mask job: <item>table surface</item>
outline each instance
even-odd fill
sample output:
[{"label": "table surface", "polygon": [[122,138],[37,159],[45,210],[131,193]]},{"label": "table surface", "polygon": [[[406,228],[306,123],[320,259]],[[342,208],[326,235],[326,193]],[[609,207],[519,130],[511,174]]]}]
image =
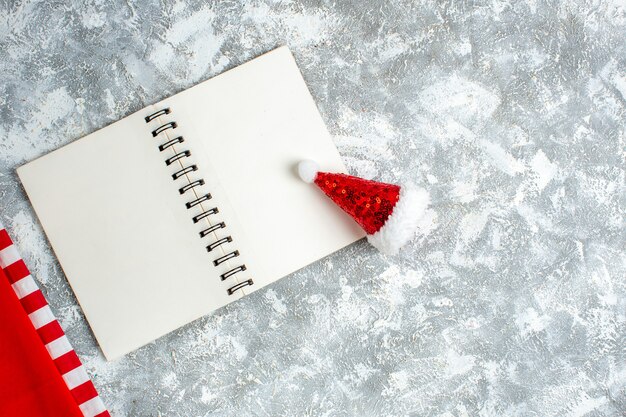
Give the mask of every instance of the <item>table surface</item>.
[{"label": "table surface", "polygon": [[[207,416],[236,415],[281,416],[619,416],[626,408],[626,259],[625,216],[626,5],[623,0],[601,1],[438,2],[432,1],[245,1],[177,2],[96,0],[86,2],[10,1],[0,4],[0,217],[15,239],[114,416]],[[428,188],[434,201],[422,235],[395,257],[385,257],[362,241],[110,364],[103,358],[14,172],[17,166],[284,43],[290,46],[341,154],[352,174],[392,182],[410,179]]]}]

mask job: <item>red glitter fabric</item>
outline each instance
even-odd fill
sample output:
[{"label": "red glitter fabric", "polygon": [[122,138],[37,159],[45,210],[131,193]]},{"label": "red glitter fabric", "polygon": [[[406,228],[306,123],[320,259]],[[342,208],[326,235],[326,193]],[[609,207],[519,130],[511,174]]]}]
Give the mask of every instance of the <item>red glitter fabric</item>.
[{"label": "red glitter fabric", "polygon": [[348,214],[369,234],[374,234],[383,226],[393,210],[399,198],[400,186],[367,180],[349,175],[319,172],[315,178],[315,182],[323,192]]}]

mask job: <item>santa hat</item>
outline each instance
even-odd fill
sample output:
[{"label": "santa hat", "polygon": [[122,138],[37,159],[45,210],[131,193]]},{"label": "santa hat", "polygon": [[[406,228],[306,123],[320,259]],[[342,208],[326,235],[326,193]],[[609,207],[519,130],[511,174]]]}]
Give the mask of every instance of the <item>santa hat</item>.
[{"label": "santa hat", "polygon": [[301,179],[308,183],[314,183],[343,210],[352,217],[365,230],[369,242],[383,253],[390,255],[396,254],[401,247],[411,240],[417,231],[419,223],[426,211],[429,204],[429,195],[427,191],[410,184],[397,185],[377,182],[343,174],[319,172],[318,164],[310,160],[305,160],[298,163],[298,173]]}]

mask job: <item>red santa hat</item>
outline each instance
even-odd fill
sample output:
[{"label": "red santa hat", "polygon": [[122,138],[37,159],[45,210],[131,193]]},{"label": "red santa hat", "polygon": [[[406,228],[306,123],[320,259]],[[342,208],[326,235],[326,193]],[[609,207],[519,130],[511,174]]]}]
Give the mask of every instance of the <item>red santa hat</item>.
[{"label": "red santa hat", "polygon": [[310,160],[303,160],[298,165],[298,173],[301,179],[308,183],[314,183],[343,210],[348,214],[365,230],[369,242],[383,253],[390,255],[396,254],[400,248],[412,239],[418,229],[418,225],[429,205],[429,195],[427,191],[412,184],[395,185],[368,180],[344,174],[321,172],[317,163]]}]

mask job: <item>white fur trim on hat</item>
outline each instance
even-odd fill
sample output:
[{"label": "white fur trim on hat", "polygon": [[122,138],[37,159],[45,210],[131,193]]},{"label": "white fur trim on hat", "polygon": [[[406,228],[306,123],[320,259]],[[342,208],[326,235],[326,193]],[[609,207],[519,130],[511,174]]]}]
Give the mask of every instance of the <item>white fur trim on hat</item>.
[{"label": "white fur trim on hat", "polygon": [[425,189],[417,187],[412,184],[406,184],[401,186],[399,199],[385,223],[376,233],[366,236],[369,242],[383,253],[389,255],[393,255],[397,253],[400,248],[413,238],[418,228],[419,221],[424,215],[430,203],[430,198],[429,194]]}]

